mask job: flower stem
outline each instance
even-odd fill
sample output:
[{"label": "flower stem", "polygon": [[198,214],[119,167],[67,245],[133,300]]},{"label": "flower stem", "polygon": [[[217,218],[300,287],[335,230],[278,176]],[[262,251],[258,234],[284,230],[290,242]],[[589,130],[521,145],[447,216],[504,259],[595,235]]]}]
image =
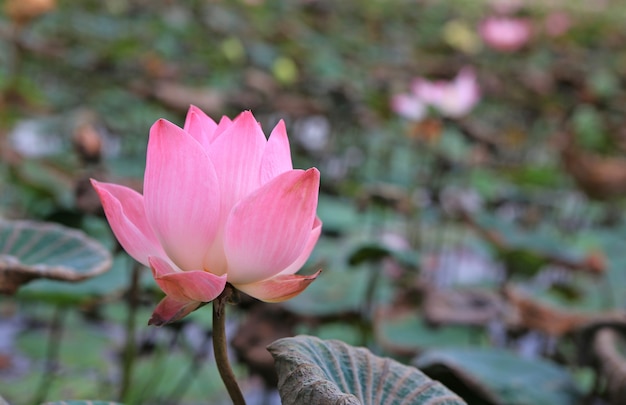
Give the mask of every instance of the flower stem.
[{"label": "flower stem", "polygon": [[216,361],[219,372],[234,405],[245,405],[245,400],[236,380],[228,359],[227,348],[227,342],[225,330],[225,306],[232,295],[234,291],[230,284],[226,284],[224,291],[212,302],[213,312],[213,348]]}]

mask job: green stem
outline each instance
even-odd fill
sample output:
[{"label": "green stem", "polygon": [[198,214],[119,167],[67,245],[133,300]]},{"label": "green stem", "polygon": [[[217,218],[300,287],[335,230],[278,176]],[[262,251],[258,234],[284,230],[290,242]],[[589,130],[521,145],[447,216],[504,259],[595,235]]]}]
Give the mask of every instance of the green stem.
[{"label": "green stem", "polygon": [[213,312],[213,346],[215,358],[220,375],[224,383],[234,405],[246,405],[245,400],[237,382],[229,362],[227,351],[227,341],[225,329],[225,306],[234,292],[234,290],[230,284],[226,284],[224,291],[212,302]]}]

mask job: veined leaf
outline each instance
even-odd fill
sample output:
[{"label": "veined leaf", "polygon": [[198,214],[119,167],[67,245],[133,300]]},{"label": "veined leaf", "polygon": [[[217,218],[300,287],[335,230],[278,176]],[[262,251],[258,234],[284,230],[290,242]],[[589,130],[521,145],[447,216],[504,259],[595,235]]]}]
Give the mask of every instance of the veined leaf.
[{"label": "veined leaf", "polygon": [[32,280],[42,278],[75,282],[87,279],[104,272],[111,267],[111,254],[98,242],[88,237],[82,232],[51,223],[41,223],[29,221],[14,221],[0,220],[0,293],[9,294],[14,294],[20,286]]},{"label": "veined leaf", "polygon": [[463,400],[440,383],[429,378],[416,368],[403,365],[389,358],[377,357],[365,348],[357,348],[336,340],[323,340],[309,336],[300,336],[293,338],[284,338],[273,343],[267,348],[274,357],[279,378],[278,387],[283,405],[310,404],[348,405],[352,404],[373,405],[383,404],[394,405],[398,404],[433,405],[457,405],[466,404]]}]

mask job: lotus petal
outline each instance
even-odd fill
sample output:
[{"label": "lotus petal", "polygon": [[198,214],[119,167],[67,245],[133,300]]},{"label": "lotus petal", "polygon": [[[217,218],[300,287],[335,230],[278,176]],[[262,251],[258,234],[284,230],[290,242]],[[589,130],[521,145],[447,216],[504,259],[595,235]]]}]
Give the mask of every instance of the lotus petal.
[{"label": "lotus petal", "polygon": [[100,198],[108,221],[117,239],[128,254],[143,265],[148,266],[148,256],[155,256],[163,257],[165,254],[156,235],[147,220],[144,205],[144,199],[142,195],[127,187],[115,184],[91,181]]},{"label": "lotus petal", "polygon": [[284,121],[280,120],[271,133],[264,151],[261,164],[261,184],[264,184],[279,175],[293,169],[288,138]]},{"label": "lotus petal", "polygon": [[228,263],[228,280],[234,284],[246,284],[270,278],[286,268],[300,257],[309,239],[315,219],[315,211],[317,206],[319,183],[319,171],[313,168],[306,171],[294,170],[282,174],[242,201],[234,208],[226,225],[224,237],[224,249]]},{"label": "lotus petal", "polygon": [[250,112],[246,111],[236,118],[234,122],[225,129],[210,146],[209,155],[214,165],[218,180],[221,193],[221,216],[224,224],[227,215],[236,203],[259,186],[259,173],[262,155],[266,144],[266,140],[260,126]]},{"label": "lotus petal", "polygon": [[209,145],[214,139],[215,131],[217,127],[217,124],[201,110],[198,107],[191,105],[188,111],[183,129],[199,142],[205,150],[208,150]]},{"label": "lotus petal", "polygon": [[144,188],[144,195],[146,215],[167,254],[177,266],[184,270],[203,269],[207,246],[211,245],[216,235],[219,223],[220,189],[215,170],[206,153],[198,143],[182,129],[164,120],[159,120],[152,126],[148,147]]},{"label": "lotus petal", "polygon": [[198,308],[203,303],[194,301],[179,301],[167,296],[161,300],[154,311],[147,325],[161,326],[175,321],[181,319]]},{"label": "lotus petal", "polygon": [[209,302],[216,298],[224,289],[226,282],[226,276],[217,276],[211,273],[200,270],[182,271],[172,268],[165,260],[155,257],[150,257],[149,261],[153,276],[158,285],[168,296],[179,301],[192,301]]},{"label": "lotus petal", "polygon": [[310,256],[321,234],[322,224],[321,220],[317,216],[316,218],[308,240],[306,244],[304,249],[298,258],[286,268],[279,273],[279,275],[289,275],[294,274],[299,271],[306,262]]},{"label": "lotus petal", "polygon": [[293,298],[302,292],[310,284],[316,279],[321,272],[319,269],[315,274],[306,276],[302,275],[279,275],[272,278],[254,283],[246,284],[240,284],[234,285],[237,289],[253,297],[265,302],[281,302]]}]

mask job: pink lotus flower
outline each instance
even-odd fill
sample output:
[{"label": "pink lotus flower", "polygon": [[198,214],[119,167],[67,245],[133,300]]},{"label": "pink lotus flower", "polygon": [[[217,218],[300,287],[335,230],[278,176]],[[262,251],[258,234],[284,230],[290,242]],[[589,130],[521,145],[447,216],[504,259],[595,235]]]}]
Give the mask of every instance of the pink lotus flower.
[{"label": "pink lotus flower", "polygon": [[426,104],[432,106],[438,110],[442,115],[454,118],[458,118],[467,114],[476,104],[481,96],[474,72],[471,68],[467,67],[461,70],[454,80],[450,81],[437,81],[433,82],[420,78],[416,79],[413,84],[412,89],[417,98]]},{"label": "pink lotus flower", "polygon": [[479,28],[481,36],[487,45],[496,50],[504,52],[512,52],[521,48],[529,41],[531,34],[531,27],[529,22],[524,19],[501,17],[490,17],[483,21]]},{"label": "pink lotus flower", "polygon": [[188,112],[183,130],[162,118],[151,127],[148,145],[143,195],[121,185],[92,181],[101,199],[106,216],[119,243],[134,259],[151,268],[155,280],[166,295],[155,310],[148,324],[162,325],[182,318],[204,303],[214,300],[223,290],[227,282],[243,292],[266,302],[283,301],[301,293],[320,273],[309,276],[295,275],[310,255],[321,233],[321,221],[316,217],[319,183],[318,169],[293,170],[285,125],[281,120],[267,139],[251,112],[245,111],[232,121],[225,117],[217,124],[193,105]]}]

